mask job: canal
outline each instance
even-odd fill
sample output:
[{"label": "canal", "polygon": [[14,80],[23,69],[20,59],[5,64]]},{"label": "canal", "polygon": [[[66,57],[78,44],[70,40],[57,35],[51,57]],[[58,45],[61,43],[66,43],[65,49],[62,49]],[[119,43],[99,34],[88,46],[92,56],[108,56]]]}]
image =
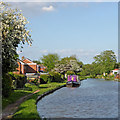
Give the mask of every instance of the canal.
[{"label": "canal", "polygon": [[56,91],[52,94],[48,95],[38,102],[37,106],[37,110],[38,112],[41,117],[50,118],[117,118],[118,116],[118,82],[114,81],[107,81],[100,79],[86,79],[81,82],[81,86],[78,88],[69,88],[65,87],[60,89]]}]

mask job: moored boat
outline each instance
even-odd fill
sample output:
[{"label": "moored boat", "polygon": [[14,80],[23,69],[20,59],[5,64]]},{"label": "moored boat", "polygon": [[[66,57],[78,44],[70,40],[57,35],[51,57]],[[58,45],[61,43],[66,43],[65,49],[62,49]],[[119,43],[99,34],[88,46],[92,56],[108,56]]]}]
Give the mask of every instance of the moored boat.
[{"label": "moored boat", "polygon": [[78,76],[76,75],[68,75],[67,84],[66,82],[66,87],[79,87],[81,85],[81,81],[79,79],[78,81]]}]

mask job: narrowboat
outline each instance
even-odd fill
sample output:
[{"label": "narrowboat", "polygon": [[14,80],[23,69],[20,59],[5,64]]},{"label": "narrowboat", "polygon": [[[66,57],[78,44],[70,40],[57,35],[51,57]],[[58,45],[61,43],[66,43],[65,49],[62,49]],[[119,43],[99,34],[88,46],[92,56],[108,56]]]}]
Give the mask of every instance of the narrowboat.
[{"label": "narrowboat", "polygon": [[79,80],[77,75],[68,75],[66,86],[67,87],[79,87],[81,85],[81,81]]}]

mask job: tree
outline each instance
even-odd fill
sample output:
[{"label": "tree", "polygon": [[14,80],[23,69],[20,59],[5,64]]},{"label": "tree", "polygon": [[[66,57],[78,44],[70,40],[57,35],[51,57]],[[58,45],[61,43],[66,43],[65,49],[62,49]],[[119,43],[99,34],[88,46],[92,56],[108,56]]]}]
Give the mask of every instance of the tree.
[{"label": "tree", "polygon": [[101,67],[100,66],[102,67],[100,69],[101,73],[105,73],[103,72],[108,73],[110,72],[110,70],[114,69],[115,66],[117,61],[116,58],[116,57],[115,53],[111,50],[107,50],[103,52],[101,52],[101,54],[94,57],[95,61],[93,62],[97,64],[97,66]]},{"label": "tree", "polygon": [[120,67],[120,62],[119,62],[115,64],[115,68],[119,69]]},{"label": "tree", "polygon": [[12,9],[11,10],[10,5],[6,4],[7,3],[0,2],[1,8],[0,7],[1,13],[0,12],[1,20],[1,28],[0,28],[2,32],[2,63],[2,72],[3,74],[14,70],[17,66],[17,62],[16,61],[18,57],[16,50],[19,44],[21,44],[21,48],[22,48],[22,44],[26,44],[24,43],[26,42],[31,45],[32,41],[31,36],[29,32],[29,30],[27,30],[26,25],[28,23],[27,19],[23,16],[20,10],[16,9]]},{"label": "tree", "polygon": [[41,60],[44,66],[46,66],[48,71],[52,70],[55,66],[56,62],[59,60],[59,56],[56,54],[50,54],[46,55],[43,55],[43,58],[42,56]]},{"label": "tree", "polygon": [[70,57],[66,57],[57,62],[54,69],[53,70],[53,71],[58,72],[62,74],[64,74],[68,71],[72,71],[76,73],[74,74],[76,74],[81,71],[82,68],[80,67],[84,64],[83,63],[78,61],[76,58],[77,57],[72,56]]},{"label": "tree", "polygon": [[33,60],[34,63],[40,64],[42,63],[38,60]]},{"label": "tree", "polygon": [[0,42],[2,42],[2,89],[3,87],[2,92],[4,96],[8,97],[11,89],[11,81],[8,72],[14,71],[16,69],[17,65],[17,63],[18,55],[16,50],[19,44],[21,45],[21,49],[22,47],[22,45],[26,43],[26,42],[31,45],[32,43],[31,35],[30,34],[28,29],[27,31],[26,24],[28,23],[27,19],[23,16],[20,10],[16,9],[12,9],[9,7],[11,6],[6,3],[0,2],[0,17],[1,25],[0,30],[2,34],[1,37]]}]

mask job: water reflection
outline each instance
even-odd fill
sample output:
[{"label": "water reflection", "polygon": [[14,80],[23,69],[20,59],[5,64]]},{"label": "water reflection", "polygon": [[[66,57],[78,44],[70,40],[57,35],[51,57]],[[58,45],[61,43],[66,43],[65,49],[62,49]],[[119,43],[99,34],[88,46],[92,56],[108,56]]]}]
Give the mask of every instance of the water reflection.
[{"label": "water reflection", "polygon": [[47,118],[70,118],[116,118],[118,115],[118,83],[113,81],[106,81],[98,79],[86,79],[88,80],[84,80],[79,88],[62,88],[59,90],[45,97],[41,100],[39,101],[37,105],[37,109],[39,113],[40,116],[43,116]]}]

